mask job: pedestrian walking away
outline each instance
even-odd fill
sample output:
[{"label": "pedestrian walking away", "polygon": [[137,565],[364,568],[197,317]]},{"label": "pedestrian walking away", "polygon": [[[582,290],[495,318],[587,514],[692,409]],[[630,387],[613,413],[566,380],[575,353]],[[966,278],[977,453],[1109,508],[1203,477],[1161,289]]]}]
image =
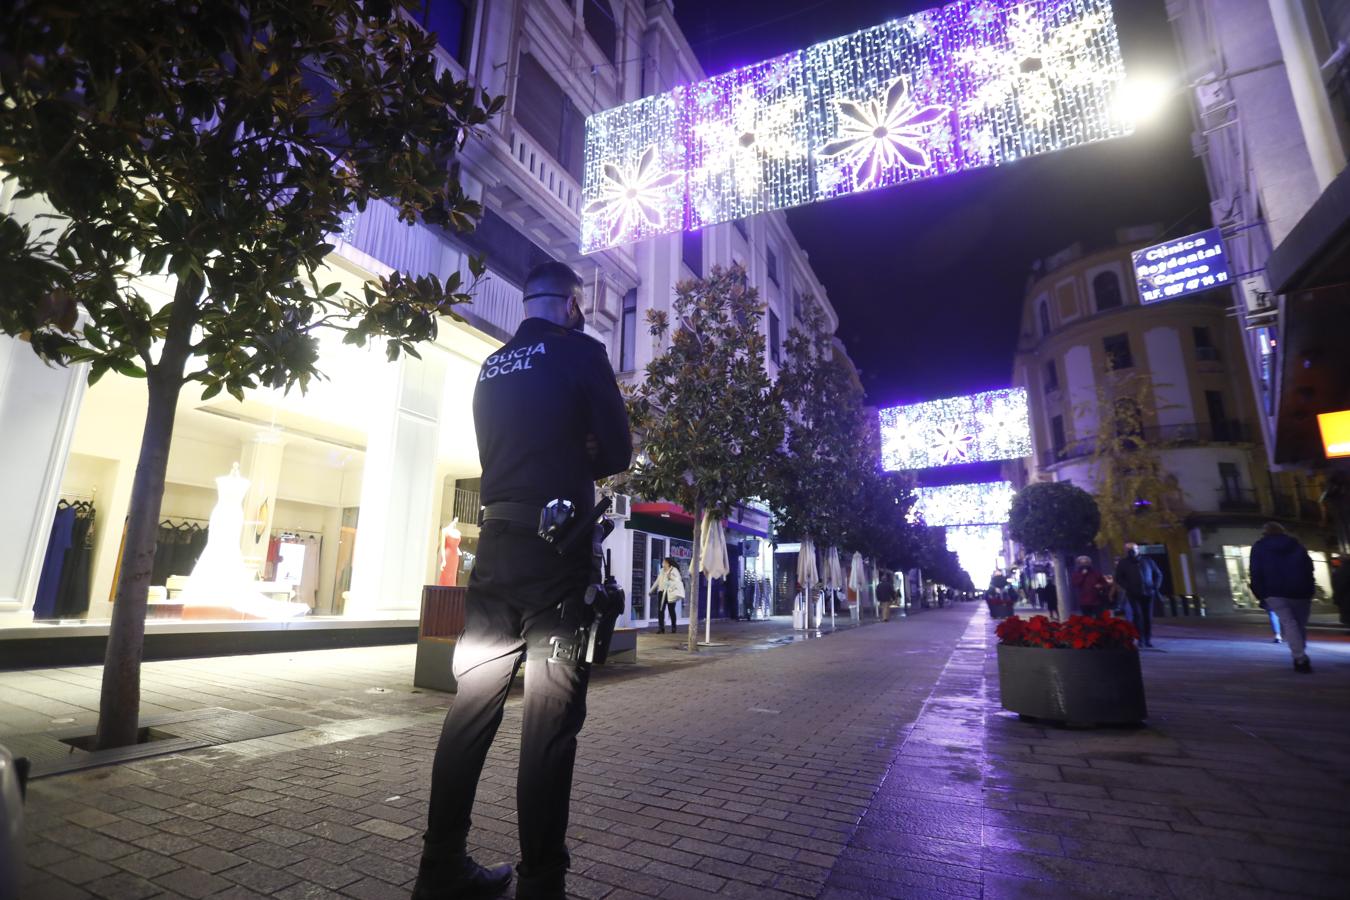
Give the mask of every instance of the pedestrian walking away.
[{"label": "pedestrian walking away", "polygon": [[656,595],[658,602],[658,633],[664,633],[664,623],[667,610],[669,614],[671,632],[675,633],[677,620],[676,603],[685,597],[685,589],[682,576],[674,557],[665,557],[661,568],[648,592]]},{"label": "pedestrian walking away", "polygon": [[1306,674],[1312,671],[1311,663],[1306,651],[1306,632],[1315,586],[1312,560],[1305,547],[1277,522],[1267,522],[1263,529],[1263,535],[1252,547],[1249,560],[1251,588],[1260,603],[1278,618],[1281,634],[1290,651],[1295,671]]},{"label": "pedestrian walking away", "polygon": [[524,287],[525,319],[509,342],[484,362],[474,394],[473,413],[482,468],[481,497],[484,508],[478,555],[468,583],[465,629],[454,651],[453,668],[458,691],[444,724],[433,763],[427,829],[413,900],[494,897],[504,891],[512,875],[508,864],[485,869],[467,855],[472,806],[485,758],[502,719],[507,693],[522,662],[526,671],[516,804],[521,858],[515,897],[564,899],[569,855],[565,844],[577,736],[584,722],[589,663],[555,652],[575,638],[588,585],[598,583],[590,540],[576,541],[562,554],[545,537],[545,508],[565,536],[569,508],[572,527],[583,527],[595,507],[594,480],[626,470],[632,453],[626,409],[602,344],[582,333],[581,278],[561,263],[548,263],[531,270]]},{"label": "pedestrian walking away", "polygon": [[1107,610],[1110,587],[1105,576],[1094,566],[1090,557],[1083,555],[1075,559],[1075,568],[1071,576],[1073,593],[1081,613],[1088,616],[1097,616]]},{"label": "pedestrian walking away", "polygon": [[1125,554],[1117,563],[1114,579],[1115,583],[1122,592],[1129,607],[1131,620],[1140,633],[1143,646],[1152,648],[1151,628],[1154,603],[1161,589],[1161,571],[1153,561],[1139,554],[1137,543],[1131,541],[1124,544]]}]

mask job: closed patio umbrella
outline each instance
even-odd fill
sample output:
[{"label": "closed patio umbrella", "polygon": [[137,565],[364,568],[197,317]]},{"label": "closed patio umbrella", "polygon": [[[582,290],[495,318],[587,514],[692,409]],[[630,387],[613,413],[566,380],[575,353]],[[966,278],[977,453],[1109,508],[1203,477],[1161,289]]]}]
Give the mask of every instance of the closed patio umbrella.
[{"label": "closed patio umbrella", "polygon": [[855,592],[856,602],[851,612],[851,618],[860,622],[861,610],[864,594],[868,586],[869,582],[865,569],[863,559],[860,552],[855,551],[852,555],[848,586]]},{"label": "closed patio umbrella", "polygon": [[797,565],[797,581],[801,588],[802,604],[800,608],[801,616],[801,625],[796,627],[809,628],[809,606],[812,587],[820,581],[817,567],[815,549],[811,537],[803,537],[799,550]]},{"label": "closed patio umbrella", "polygon": [[700,568],[707,578],[707,616],[705,620],[705,642],[711,643],[710,633],[712,580],[724,577],[730,572],[724,527],[721,520],[705,514],[702,531]]}]

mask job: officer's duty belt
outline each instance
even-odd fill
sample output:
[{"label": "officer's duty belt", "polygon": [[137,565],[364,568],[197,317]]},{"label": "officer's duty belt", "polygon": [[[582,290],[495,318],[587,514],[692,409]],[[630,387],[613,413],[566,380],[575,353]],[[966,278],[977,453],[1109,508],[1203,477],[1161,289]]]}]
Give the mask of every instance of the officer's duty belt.
[{"label": "officer's duty belt", "polygon": [[480,517],[482,523],[493,520],[504,521],[537,530],[540,524],[541,508],[530,504],[504,501],[488,504],[483,510]]}]

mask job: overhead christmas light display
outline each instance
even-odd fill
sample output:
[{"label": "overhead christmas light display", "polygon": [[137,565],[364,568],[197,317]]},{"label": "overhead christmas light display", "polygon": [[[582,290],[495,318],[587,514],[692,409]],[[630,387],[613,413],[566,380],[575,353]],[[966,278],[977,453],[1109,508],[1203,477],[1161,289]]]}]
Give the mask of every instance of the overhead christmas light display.
[{"label": "overhead christmas light display", "polygon": [[916,499],[911,514],[930,526],[999,525],[1008,521],[1010,509],[1015,492],[1011,483],[1006,481],[998,481],[915,488]]},{"label": "overhead christmas light display", "polygon": [[587,253],[686,228],[694,229],[756,213],[991,165],[1127,134],[1133,129],[1116,100],[1125,75],[1109,0],[958,0],[943,7],[919,13],[592,115],[586,125],[581,248]]},{"label": "overhead christmas light display", "polygon": [[1012,388],[879,410],[883,467],[890,471],[928,468],[975,462],[1018,458],[1032,453],[1026,391],[1020,388]]}]

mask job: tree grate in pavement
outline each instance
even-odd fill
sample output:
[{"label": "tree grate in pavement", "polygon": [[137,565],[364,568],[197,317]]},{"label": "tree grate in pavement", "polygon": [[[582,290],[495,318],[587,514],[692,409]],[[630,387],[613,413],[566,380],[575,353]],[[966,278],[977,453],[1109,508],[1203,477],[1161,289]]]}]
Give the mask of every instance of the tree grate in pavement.
[{"label": "tree grate in pavement", "polygon": [[234,743],[300,731],[301,726],[217,707],[142,717],[138,725],[148,740],[132,746],[99,751],[86,751],[75,744],[92,736],[88,726],[6,738],[4,743],[14,755],[28,757],[32,765],[30,778],[38,778],[207,747]]}]

